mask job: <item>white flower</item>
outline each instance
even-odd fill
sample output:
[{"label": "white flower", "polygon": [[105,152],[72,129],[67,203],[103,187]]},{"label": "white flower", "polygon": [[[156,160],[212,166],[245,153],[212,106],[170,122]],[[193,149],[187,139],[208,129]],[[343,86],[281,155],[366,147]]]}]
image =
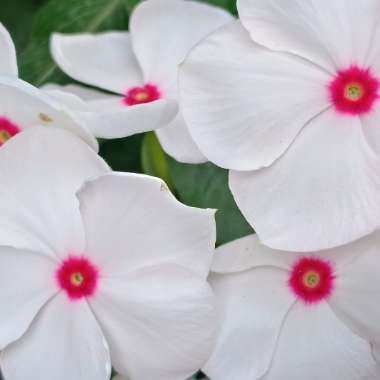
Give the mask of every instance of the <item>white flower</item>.
[{"label": "white flower", "polygon": [[50,379],[53,372],[55,380],[109,380],[111,363],[118,372],[135,380],[142,379],[182,380],[196,371],[206,361],[214,343],[214,318],[213,297],[207,279],[215,238],[214,211],[191,208],[178,203],[161,180],[143,175],[110,172],[105,162],[78,138],[64,130],[36,127],[17,135],[0,149],[0,303],[0,342],[2,371],[6,380],[24,380],[32,376],[41,380]]},{"label": "white flower", "polygon": [[6,29],[0,23],[0,146],[22,130],[39,125],[62,128],[69,130],[79,136],[91,146],[94,150],[98,149],[97,141],[80,119],[74,116],[65,105],[51,97],[29,84],[17,78],[18,73],[15,48],[10,36]]},{"label": "white flower", "polygon": [[380,378],[380,305],[378,301],[380,292],[380,263],[379,258],[380,234],[377,233],[349,245],[327,251],[301,254],[274,250],[261,245],[254,234],[217,248],[212,268],[211,283],[217,298],[217,306],[220,317],[220,327],[215,350],[205,367],[205,371],[212,380],[321,380],[376,380]]},{"label": "white flower", "polygon": [[[225,11],[212,6],[191,1],[175,0],[150,0],[139,4],[131,15],[130,22],[130,32],[110,32],[95,34],[66,35],[58,34],[53,35],[51,46],[52,54],[61,69],[77,80],[119,94],[118,97],[100,102],[97,107],[99,120],[96,124],[96,134],[100,137],[113,138],[158,129],[157,134],[164,149],[177,160],[192,162],[202,162],[206,160],[191,139],[180,112],[178,114],[177,68],[191,48],[205,36],[234,18]],[[104,122],[111,110],[119,112],[113,118],[119,118],[119,125],[115,124],[112,128]]]},{"label": "white flower", "polygon": [[238,5],[241,22],[232,23],[209,36],[192,51],[180,70],[180,87],[183,114],[192,136],[205,156],[218,165],[230,169],[230,186],[238,205],[264,243],[274,248],[301,251],[330,248],[350,242],[368,234],[380,227],[380,128],[380,103],[379,99],[380,71],[379,49],[380,39],[378,24],[380,5],[379,0],[317,0],[239,0]]},{"label": "white flower", "polygon": [[15,47],[13,43],[12,39],[9,33],[4,26],[0,22],[0,52],[1,56],[0,63],[0,75],[18,76],[18,71]]}]

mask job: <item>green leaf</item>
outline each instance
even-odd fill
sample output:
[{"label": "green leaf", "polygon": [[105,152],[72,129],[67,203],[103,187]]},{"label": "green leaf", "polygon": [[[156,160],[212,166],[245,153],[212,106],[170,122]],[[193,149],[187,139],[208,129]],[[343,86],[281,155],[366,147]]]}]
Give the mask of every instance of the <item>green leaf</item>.
[{"label": "green leaf", "polygon": [[142,148],[141,157],[142,165],[144,173],[150,175],[158,177],[164,180],[168,187],[173,191],[173,186],[170,175],[167,157],[162,148],[154,132],[150,132],[145,135]]},{"label": "green leaf", "polygon": [[17,52],[20,52],[26,45],[29,39],[32,28],[33,15],[36,10],[45,0],[2,0],[0,10],[0,20],[9,31],[16,46]]},{"label": "green leaf", "polygon": [[236,4],[236,0],[200,0],[200,1],[215,5],[225,9],[234,15],[236,15],[238,14]]},{"label": "green leaf", "polygon": [[209,163],[198,165],[193,165],[180,163],[170,158],[169,163],[171,177],[179,200],[188,205],[203,208],[214,208],[219,210],[216,214],[217,232],[217,244],[219,245],[236,239],[245,236],[254,232],[237,207],[228,186],[228,171]]},{"label": "green leaf", "polygon": [[104,140],[100,141],[100,150],[99,154],[103,157],[113,170],[118,171],[141,173],[142,171],[140,155],[143,137],[141,134],[125,138],[110,140]]},{"label": "green leaf", "polygon": [[95,32],[107,30],[126,30],[128,26],[127,0],[51,0],[35,14],[35,20],[31,40],[27,48],[20,57],[20,74],[22,78],[31,83],[38,86],[50,81],[61,83],[69,82],[69,80],[58,68],[50,56],[49,47],[49,40],[52,32],[75,33]]}]

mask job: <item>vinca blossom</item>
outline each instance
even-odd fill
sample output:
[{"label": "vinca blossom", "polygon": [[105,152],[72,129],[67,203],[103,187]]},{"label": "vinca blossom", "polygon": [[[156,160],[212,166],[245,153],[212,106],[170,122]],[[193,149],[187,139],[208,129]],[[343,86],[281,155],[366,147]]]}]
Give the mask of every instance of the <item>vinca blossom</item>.
[{"label": "vinca blossom", "polygon": [[[164,149],[177,160],[196,163],[206,160],[192,140],[181,114],[178,109],[177,68],[191,48],[204,37],[221,26],[233,20],[232,16],[225,11],[213,6],[192,1],[174,0],[149,0],[143,2],[136,7],[130,18],[130,32],[109,32],[94,34],[77,34],[72,35],[54,34],[51,41],[51,51],[55,60],[62,70],[78,81],[106,90],[119,95],[92,101],[89,105],[98,109],[97,118],[94,122],[95,134],[100,137],[111,138],[123,137],[137,133],[155,130]],[[115,112],[112,117],[113,125],[109,125],[110,111]]]},{"label": "vinca blossom", "polygon": [[230,188],[240,209],[265,244],[274,248],[305,252],[317,249],[327,249],[350,242],[369,234],[380,227],[380,91],[379,28],[380,2],[376,0],[238,0],[240,21],[229,24],[209,36],[192,50],[180,71],[180,88],[183,113],[191,134],[203,154],[219,166],[230,169]]},{"label": "vinca blossom", "polygon": [[0,358],[3,375],[8,380],[25,380],[32,375],[39,379],[72,380],[109,380],[112,365],[119,373],[133,379],[182,380],[191,375],[207,360],[214,343],[214,299],[206,278],[208,274],[215,241],[214,211],[191,208],[179,203],[161,180],[149,176],[124,173],[112,173],[104,161],[80,139],[65,130],[35,127],[17,135],[0,149],[0,302]]},{"label": "vinca blossom", "polygon": [[78,119],[63,103],[55,99],[24,81],[18,79],[18,71],[15,46],[7,30],[0,23],[0,116],[0,147],[11,138],[23,130],[39,125],[62,128],[69,130],[80,137],[94,149],[98,150],[98,144],[92,133],[88,130],[82,119]]},{"label": "vinca blossom", "polygon": [[380,378],[380,306],[378,300],[380,292],[380,263],[379,258],[380,234],[377,232],[354,243],[327,251],[302,254],[275,250],[261,245],[256,235],[251,235],[219,247],[215,255],[210,280],[216,295],[220,324],[216,347],[204,369],[212,380],[321,380],[376,380]]}]

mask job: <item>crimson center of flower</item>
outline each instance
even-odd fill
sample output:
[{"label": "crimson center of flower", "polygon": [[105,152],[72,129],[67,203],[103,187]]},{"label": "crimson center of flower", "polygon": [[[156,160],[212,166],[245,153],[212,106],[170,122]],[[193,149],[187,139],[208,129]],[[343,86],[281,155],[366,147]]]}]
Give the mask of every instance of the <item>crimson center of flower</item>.
[{"label": "crimson center of flower", "polygon": [[147,103],[152,102],[161,98],[161,93],[156,85],[150,84],[146,84],[141,87],[134,87],[128,90],[123,100],[124,104],[130,106]]},{"label": "crimson center of flower", "polygon": [[77,300],[86,297],[90,297],[95,293],[98,281],[98,270],[94,264],[92,264],[90,260],[82,256],[70,256],[65,260],[63,261],[57,270],[56,277],[59,287],[67,293],[68,297],[72,300]]},{"label": "crimson center of flower", "polygon": [[338,71],[334,78],[329,85],[329,88],[331,100],[337,111],[344,114],[355,115],[365,114],[371,111],[379,98],[380,81],[372,73],[370,68],[364,69],[352,64],[348,69]]},{"label": "crimson center of flower", "polygon": [[288,283],[290,288],[297,297],[308,304],[317,303],[329,297],[333,291],[335,279],[333,268],[330,262],[314,257],[304,257],[295,263],[292,269]]},{"label": "crimson center of flower", "polygon": [[0,116],[0,147],[12,137],[21,131],[21,129],[14,123],[7,118],[2,116]]}]

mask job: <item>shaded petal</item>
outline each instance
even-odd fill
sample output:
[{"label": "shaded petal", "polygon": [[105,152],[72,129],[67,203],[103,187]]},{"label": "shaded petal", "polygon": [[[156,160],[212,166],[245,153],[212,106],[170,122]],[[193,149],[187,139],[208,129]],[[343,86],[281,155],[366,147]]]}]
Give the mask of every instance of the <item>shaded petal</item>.
[{"label": "shaded petal", "polygon": [[47,127],[55,127],[61,129],[66,129],[80,137],[95,150],[98,150],[98,144],[96,140],[83,124],[82,120],[78,120],[69,110],[61,99],[55,99],[44,92],[17,78],[0,77],[0,116],[8,118],[21,129],[25,129],[39,125],[43,125]]},{"label": "shaded petal", "polygon": [[79,205],[75,193],[87,179],[101,174],[108,173],[109,169],[105,162],[91,149],[79,139],[67,131],[42,127],[35,127],[17,135],[0,148],[0,245],[9,245],[22,249],[28,249],[38,252],[43,252],[53,257],[65,255],[69,252],[83,252],[85,242],[82,222],[79,210]]},{"label": "shaded petal", "polygon": [[89,301],[110,345],[112,361],[117,371],[136,380],[156,379],[161,380],[181,380],[193,374],[207,359],[214,343],[214,322],[215,318],[212,291],[205,280],[178,266],[165,264],[143,269],[122,277],[110,279],[104,278],[95,297]]},{"label": "shaded petal", "polygon": [[369,237],[361,240],[361,253],[357,250],[355,259],[341,269],[337,276],[336,287],[332,296],[329,301],[332,308],[339,318],[344,322],[357,334],[376,345],[378,350],[380,346],[380,307],[378,302],[378,298],[380,293],[380,264],[379,257],[380,233],[376,232]]},{"label": "shaded petal", "polygon": [[330,110],[316,118],[305,128],[285,154],[269,168],[260,171],[247,173],[230,171],[230,188],[240,209],[258,234],[263,243],[274,248],[279,248],[292,251],[312,251],[326,249],[353,241],[374,231],[380,224],[380,204],[378,200],[380,192],[379,160],[369,147],[363,135],[360,119],[352,117],[344,117]]},{"label": "shaded petal", "polygon": [[41,87],[44,91],[51,92],[57,90],[66,93],[75,95],[81,99],[85,101],[89,101],[96,100],[113,97],[118,98],[118,96],[110,95],[104,92],[87,87],[79,85],[73,84],[61,85],[54,83],[49,83]]},{"label": "shaded petal", "polygon": [[127,106],[123,103],[122,98],[112,99],[95,100],[88,103],[92,112],[86,115],[85,119],[89,129],[93,132],[95,136],[103,138],[119,138],[133,135],[139,133],[151,131],[165,126],[172,121],[178,111],[178,106],[177,101],[167,99],[163,99],[143,104],[131,106]]},{"label": "shaded petal", "polygon": [[213,260],[211,270],[215,273],[233,273],[240,272],[257,267],[270,266],[290,270],[293,264],[297,259],[298,256],[294,253],[287,252],[278,250],[274,250],[262,244],[256,234],[252,234],[225,244],[217,248]]},{"label": "shaded petal", "polygon": [[142,75],[131,46],[130,36],[128,32],[106,32],[95,34],[71,34],[67,35],[56,33],[52,35],[51,44],[51,52],[57,64],[63,71],[76,80],[111,91],[121,94],[125,94],[130,87],[138,86],[142,84]]},{"label": "shaded petal", "polygon": [[[126,106],[122,97],[102,93],[98,91],[84,91],[76,88],[67,90],[63,87],[64,91],[55,89],[48,89],[47,92],[52,96],[56,98],[72,110],[80,119],[84,121],[88,129],[95,136],[101,138],[119,138],[153,130],[165,126],[175,117],[178,112],[178,106],[177,101],[164,99],[139,105],[130,106]],[[87,99],[87,102],[77,95],[84,95]]]},{"label": "shaded petal", "polygon": [[285,378],[295,380],[343,379],[348,380],[375,380],[380,378],[380,368],[372,357],[369,343],[365,341],[350,331],[335,315],[326,302],[307,307],[302,303],[297,303],[292,309],[285,320],[270,370],[262,380],[276,380]]},{"label": "shaded petal", "polygon": [[192,47],[208,34],[233,19],[231,15],[220,8],[209,5],[191,1],[173,0],[157,0],[153,1],[144,1],[137,6],[131,16],[130,23],[130,28],[134,51],[142,68],[145,82],[151,82],[158,85],[165,93],[175,94],[177,86],[177,67],[183,60]]},{"label": "shaded petal", "polygon": [[30,378],[31,374],[40,380],[46,380],[54,378],[54,380],[81,380],[85,379],[98,380],[106,380],[110,378],[111,368],[108,347],[99,326],[86,302],[71,302],[66,299],[66,295],[62,293],[51,300],[41,311],[27,332],[22,338],[5,349],[1,354],[1,360],[4,377],[8,379],[23,380]]},{"label": "shaded petal", "polygon": [[364,114],[360,116],[363,127],[362,129],[364,137],[365,137],[367,142],[371,147],[376,154],[380,157],[380,127],[379,129],[380,121],[380,109],[379,104],[372,109],[370,113]]},{"label": "shaded petal", "polygon": [[372,42],[372,35],[378,23],[380,11],[380,3],[376,0],[366,0],[359,2],[355,0],[338,0],[330,1],[306,0],[237,0],[240,19],[250,33],[253,40],[271,49],[292,53],[308,59],[333,73],[338,69],[346,68],[354,63],[363,64],[366,60]]},{"label": "shaded petal", "polygon": [[[225,273],[230,274],[240,272],[259,267],[276,267],[288,271],[292,271],[295,263],[302,257],[305,257],[305,253],[292,252],[272,249],[262,244],[256,234],[252,234],[223,245],[217,248],[214,256],[211,270],[215,273],[221,274]],[[376,233],[346,245],[328,250],[310,252],[306,253],[307,257],[314,257],[329,261],[333,267],[340,271],[344,270],[344,267],[354,262],[357,258],[368,246],[377,242],[378,238]]]},{"label": "shaded petal", "polygon": [[9,33],[5,27],[0,22],[0,49],[1,53],[0,68],[0,75],[18,76],[18,71],[16,53],[15,47],[11,37]]},{"label": "shaded petal", "polygon": [[205,156],[199,150],[191,136],[181,113],[178,113],[177,117],[169,125],[157,130],[156,133],[161,144],[166,153],[173,157],[175,159],[180,162],[197,164],[206,162],[207,160]]},{"label": "shaded petal", "polygon": [[0,349],[4,349],[9,344],[20,338],[25,332],[41,308],[58,290],[55,282],[54,273],[57,263],[52,260],[39,254],[28,251],[22,251],[7,247],[0,247],[0,301],[1,305],[0,312]]},{"label": "shaded petal", "polygon": [[288,311],[295,300],[287,286],[287,272],[279,269],[271,268],[262,268],[258,270],[253,270],[227,275],[221,275],[213,274],[210,279],[211,284],[216,296],[220,327],[215,349],[204,369],[209,377],[216,380],[245,379],[259,379],[267,371],[272,359],[282,324]]},{"label": "shaded petal", "polygon": [[308,121],[327,108],[330,102],[326,85],[330,81],[329,76],[309,64],[287,55],[272,52],[254,44],[238,21],[219,30],[199,44],[191,52],[180,70],[180,83],[181,107],[191,135],[204,155],[219,166],[236,170],[252,170],[267,166],[283,154]]},{"label": "shaded petal", "polygon": [[214,211],[197,209],[185,206],[177,201],[162,181],[156,178],[143,175],[120,173],[115,173],[101,177],[87,184],[79,195],[82,215],[87,243],[86,251],[98,264],[104,276],[118,276],[144,267],[161,263],[170,263],[182,266],[205,278],[208,274],[214,249],[215,233]]}]

